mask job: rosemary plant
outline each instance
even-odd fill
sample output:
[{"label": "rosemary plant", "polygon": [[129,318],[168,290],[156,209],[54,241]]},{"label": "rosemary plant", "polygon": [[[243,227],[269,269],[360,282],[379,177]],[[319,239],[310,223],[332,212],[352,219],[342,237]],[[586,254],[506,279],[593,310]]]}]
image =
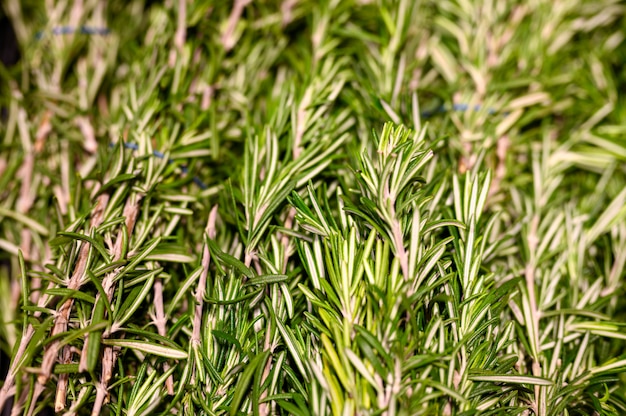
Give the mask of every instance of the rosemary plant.
[{"label": "rosemary plant", "polygon": [[619,68],[626,57],[626,6],[620,1],[337,0],[109,2],[87,1],[2,2],[2,10],[14,28],[22,59],[14,66],[0,66],[0,105],[4,108],[0,131],[0,332],[3,375],[0,390],[1,414],[218,415],[626,415],[626,337],[625,326],[626,206],[625,75]]}]

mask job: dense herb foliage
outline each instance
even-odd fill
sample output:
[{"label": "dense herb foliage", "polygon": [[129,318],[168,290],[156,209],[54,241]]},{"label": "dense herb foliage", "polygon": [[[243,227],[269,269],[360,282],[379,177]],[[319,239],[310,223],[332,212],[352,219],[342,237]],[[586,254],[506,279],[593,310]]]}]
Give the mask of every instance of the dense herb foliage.
[{"label": "dense herb foliage", "polygon": [[61,414],[308,415],[626,415],[625,269],[626,257],[626,76],[621,66],[626,58],[626,5],[619,1],[342,0],[107,2],[87,1],[3,2],[3,9],[14,26],[22,57],[15,67],[1,69],[0,232],[0,349],[10,361],[0,389],[0,411],[31,415],[53,410]]}]

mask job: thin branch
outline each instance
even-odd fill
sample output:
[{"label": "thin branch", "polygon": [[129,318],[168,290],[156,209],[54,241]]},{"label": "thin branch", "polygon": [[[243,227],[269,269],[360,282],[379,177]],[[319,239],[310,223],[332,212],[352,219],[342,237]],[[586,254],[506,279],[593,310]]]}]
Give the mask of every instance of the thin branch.
[{"label": "thin branch", "polygon": [[253,0],[235,0],[235,2],[228,20],[226,28],[221,38],[222,45],[226,51],[230,51],[235,45],[236,39],[234,35],[236,27],[240,19],[244,9]]},{"label": "thin branch", "polygon": [[[119,348],[107,345],[104,349],[102,361],[102,367],[100,380],[96,385],[97,394],[93,406],[92,415],[96,415],[100,414],[103,403],[107,396],[107,388],[113,373],[117,352]],[[140,209],[140,203],[143,197],[139,194],[135,194],[127,199],[123,212],[125,219],[124,226],[126,230],[126,235],[132,235]],[[102,282],[102,286],[110,303],[115,290],[115,279],[121,270],[117,269],[112,272],[106,274]],[[118,232],[113,254],[113,261],[121,260],[124,252],[123,242],[124,244],[124,230]],[[79,371],[87,371],[88,348],[89,338],[87,337],[84,344],[79,365]],[[99,292],[96,298],[96,303],[100,297]],[[106,337],[106,332],[101,336]]]},{"label": "thin branch", "polygon": [[[199,278],[198,285],[196,289],[195,296],[196,306],[195,304],[192,332],[190,342],[193,348],[198,348],[201,344],[202,318],[204,298],[206,291],[207,280],[211,258],[208,245],[204,245],[202,260],[202,271]],[[216,204],[212,209],[209,215],[205,231],[208,238],[215,239],[216,235],[216,231],[217,211],[218,207]],[[195,380],[195,372],[192,376],[191,383],[194,384]]]}]

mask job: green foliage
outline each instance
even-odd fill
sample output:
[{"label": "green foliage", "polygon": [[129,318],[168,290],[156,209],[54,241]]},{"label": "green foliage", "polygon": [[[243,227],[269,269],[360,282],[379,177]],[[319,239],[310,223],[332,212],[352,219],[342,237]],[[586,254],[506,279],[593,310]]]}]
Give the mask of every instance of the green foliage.
[{"label": "green foliage", "polygon": [[0,349],[11,361],[0,391],[0,410],[32,415],[48,408],[64,414],[304,415],[626,415],[626,346],[624,288],[626,257],[626,208],[625,76],[618,70],[626,57],[625,5],[615,0],[460,1],[361,0],[107,2],[5,2],[2,7],[14,25],[23,57],[16,67],[0,69],[2,118],[0,159]]}]

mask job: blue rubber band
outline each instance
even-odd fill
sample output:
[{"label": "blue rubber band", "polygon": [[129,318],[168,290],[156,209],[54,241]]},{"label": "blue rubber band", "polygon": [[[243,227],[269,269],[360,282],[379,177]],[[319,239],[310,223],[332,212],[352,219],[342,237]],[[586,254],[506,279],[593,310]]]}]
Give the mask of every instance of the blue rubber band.
[{"label": "blue rubber band", "polygon": [[[439,114],[445,113],[451,111],[457,111],[462,112],[467,111],[471,109],[474,111],[480,111],[483,107],[478,104],[474,105],[472,109],[468,104],[462,103],[454,104],[451,109],[450,109],[444,105],[442,105],[435,109],[431,110],[425,110],[420,113],[422,118],[429,118]],[[487,108],[488,114],[493,115],[497,113],[496,109],[491,108]]]},{"label": "blue rubber band", "polygon": [[108,28],[104,27],[95,27],[81,26],[80,29],[80,33],[84,34],[105,36],[110,34],[110,30]]},{"label": "blue rubber band", "polygon": [[[59,26],[51,28],[51,33],[54,35],[67,35],[77,33],[88,35],[94,35],[105,36],[111,33],[109,28],[105,27],[101,27],[81,26],[76,28],[69,26]],[[44,36],[44,32],[41,31],[36,34],[36,39],[40,39]]]},{"label": "blue rubber band", "polygon": [[[196,175],[191,179],[195,184],[203,190],[208,189],[208,186],[200,179]],[[133,150],[138,150],[139,146],[135,143],[130,142],[126,142],[122,144],[125,148]],[[165,159],[165,154],[157,150],[153,150],[153,156],[159,159]],[[190,169],[185,165],[181,165],[179,168],[184,175],[188,174]],[[166,159],[168,164],[174,163],[174,160],[170,159]],[[111,143],[109,147],[114,147],[116,143]]]}]

